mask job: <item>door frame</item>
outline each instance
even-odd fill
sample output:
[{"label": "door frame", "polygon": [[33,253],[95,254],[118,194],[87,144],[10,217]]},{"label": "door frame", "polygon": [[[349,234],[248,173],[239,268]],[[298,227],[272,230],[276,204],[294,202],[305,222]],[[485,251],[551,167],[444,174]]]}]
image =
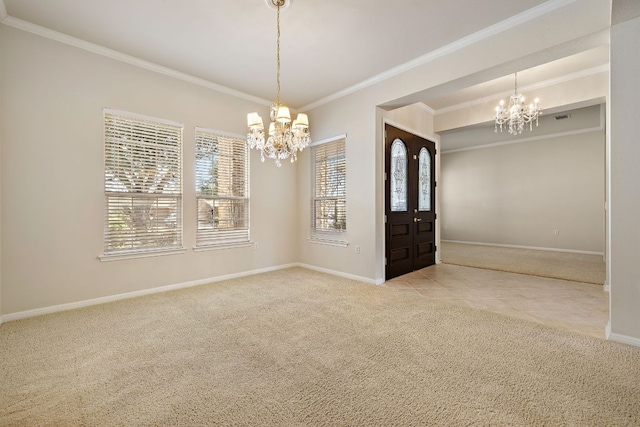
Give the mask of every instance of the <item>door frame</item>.
[{"label": "door frame", "polygon": [[[379,154],[379,159],[377,167],[377,171],[378,213],[377,235],[379,239],[380,250],[377,253],[377,258],[376,263],[378,266],[377,271],[381,271],[381,275],[376,281],[376,283],[385,283],[385,258],[386,254],[385,223],[385,215],[386,195],[384,178],[386,157],[385,142],[386,138],[385,133],[385,126],[387,124],[420,137],[434,142],[437,153],[435,157],[435,182],[439,184],[440,178],[440,137],[436,134],[425,134],[401,123],[395,121],[383,116],[379,123],[379,142],[378,146]],[[440,251],[441,247],[440,236],[441,221],[436,221],[435,226],[436,264],[440,264],[441,260]],[[436,184],[435,191],[435,214],[440,218],[440,186]]]}]

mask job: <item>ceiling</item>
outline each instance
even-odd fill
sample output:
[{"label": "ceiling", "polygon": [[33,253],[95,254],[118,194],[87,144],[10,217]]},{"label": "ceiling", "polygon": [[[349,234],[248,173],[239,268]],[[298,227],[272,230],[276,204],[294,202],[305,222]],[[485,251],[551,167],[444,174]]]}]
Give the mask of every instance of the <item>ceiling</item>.
[{"label": "ceiling", "polygon": [[[30,23],[175,70],[267,101],[276,98],[276,12],[267,6],[264,0],[15,0],[0,0],[0,11],[3,1],[8,17],[4,22],[18,27]],[[294,108],[302,108],[451,44],[463,38],[534,8],[551,4],[561,7],[576,0],[494,0],[489,1],[451,0],[293,0],[281,13],[281,56],[282,100]],[[523,71],[520,76],[523,85],[545,78],[574,72],[608,62],[608,54],[598,50],[550,66]],[[436,110],[512,89],[512,75],[432,99],[425,99],[425,103]],[[602,13],[602,8],[592,12]]]},{"label": "ceiling", "polygon": [[[606,67],[609,62],[609,49],[607,45],[601,46],[518,72],[518,92],[529,91],[552,84],[560,79],[569,78]],[[457,108],[468,102],[482,99],[488,96],[494,98],[507,98],[513,93],[515,81],[514,74],[505,76],[478,84],[438,97],[426,99],[423,102],[433,109],[439,111],[444,111]]]}]

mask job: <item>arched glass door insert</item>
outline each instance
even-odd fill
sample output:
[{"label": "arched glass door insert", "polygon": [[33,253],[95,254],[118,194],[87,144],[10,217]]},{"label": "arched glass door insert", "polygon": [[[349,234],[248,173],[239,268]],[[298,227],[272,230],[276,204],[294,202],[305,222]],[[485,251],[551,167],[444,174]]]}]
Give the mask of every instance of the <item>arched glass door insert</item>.
[{"label": "arched glass door insert", "polygon": [[422,147],[419,154],[419,182],[418,207],[419,211],[431,211],[431,156],[428,150],[424,147]]},{"label": "arched glass door insert", "polygon": [[405,144],[399,139],[395,139],[392,144],[391,149],[390,170],[391,168],[391,187],[390,191],[391,207],[391,211],[396,212],[402,212],[407,211],[407,150]]},{"label": "arched glass door insert", "polygon": [[385,123],[384,131],[385,163],[385,278],[388,279],[433,265],[436,259],[436,212],[435,170],[436,156],[435,143],[419,136]]}]

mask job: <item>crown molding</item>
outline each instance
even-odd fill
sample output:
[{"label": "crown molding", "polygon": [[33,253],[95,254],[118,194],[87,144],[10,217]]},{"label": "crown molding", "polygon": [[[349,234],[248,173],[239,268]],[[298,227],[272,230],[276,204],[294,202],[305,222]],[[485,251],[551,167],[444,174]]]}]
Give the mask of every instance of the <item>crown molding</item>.
[{"label": "crown molding", "polygon": [[418,106],[417,107],[431,114],[431,115],[435,115],[435,110],[426,104],[422,102],[420,102],[414,105]]},{"label": "crown molding", "polygon": [[365,80],[305,106],[300,109],[304,111],[313,109],[355,92],[393,77],[428,63],[486,39],[494,36],[533,20],[574,2],[577,0],[550,0],[542,4],[492,25],[447,45]]},{"label": "crown molding", "polygon": [[[609,64],[602,64],[602,65],[568,74],[544,81],[518,88],[519,93],[529,92],[570,81],[604,72],[608,72],[610,68]],[[512,95],[514,91],[507,91],[495,94],[469,101],[435,110],[436,115],[473,107],[479,105],[485,104],[492,101],[497,101],[501,99]]]},{"label": "crown molding", "polygon": [[[260,104],[269,106],[272,102],[204,79],[163,66],[111,49],[89,42],[10,16],[6,16],[2,21],[2,24],[15,28],[46,38],[122,62],[180,80],[194,84],[239,98]],[[3,0],[0,1],[3,7]]]},{"label": "crown molding", "polygon": [[[300,108],[301,111],[310,110],[398,75],[496,35],[521,25],[572,3],[577,0],[550,0],[544,3],[456,41],[356,84]],[[92,43],[7,15],[4,0],[0,0],[0,22],[6,25],[122,62],[210,89],[263,105],[269,106],[272,102],[267,100],[200,78]],[[428,112],[433,111],[425,104]],[[437,115],[440,110],[432,113]]]},{"label": "crown molding", "polygon": [[4,0],[0,0],[0,22],[3,22],[8,15],[7,14],[6,6],[5,5]]}]

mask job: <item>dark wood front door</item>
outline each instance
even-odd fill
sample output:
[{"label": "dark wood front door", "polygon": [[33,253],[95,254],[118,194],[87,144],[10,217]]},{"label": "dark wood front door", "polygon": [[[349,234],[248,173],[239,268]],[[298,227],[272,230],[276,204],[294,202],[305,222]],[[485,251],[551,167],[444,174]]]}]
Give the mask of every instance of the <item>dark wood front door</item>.
[{"label": "dark wood front door", "polygon": [[435,239],[435,158],[436,152],[434,143],[405,131],[385,124],[385,223],[386,229],[385,276],[386,280],[435,264]]}]

